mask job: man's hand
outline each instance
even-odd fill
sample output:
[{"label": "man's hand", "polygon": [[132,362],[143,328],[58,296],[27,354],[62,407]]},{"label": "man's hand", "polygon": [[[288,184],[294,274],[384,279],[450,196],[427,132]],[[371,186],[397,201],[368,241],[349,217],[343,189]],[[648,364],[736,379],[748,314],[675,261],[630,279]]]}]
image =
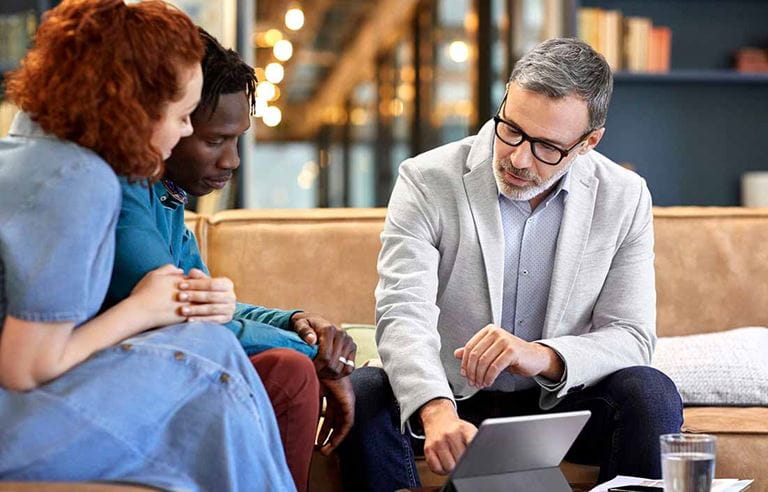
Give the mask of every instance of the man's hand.
[{"label": "man's hand", "polygon": [[300,312],[294,314],[291,318],[291,328],[307,343],[312,345],[318,344],[318,352],[314,362],[319,379],[336,379],[348,376],[354,369],[354,364],[357,348],[351,336],[328,321],[321,316],[309,313]]},{"label": "man's hand", "polygon": [[328,379],[320,380],[322,391],[327,401],[323,424],[318,435],[318,445],[322,454],[328,456],[342,441],[350,431],[354,420],[355,396],[351,382],[348,377],[336,380]]},{"label": "man's hand", "polygon": [[459,418],[451,401],[446,399],[436,399],[430,401],[420,408],[419,414],[423,424],[426,439],[424,449],[425,457],[430,470],[441,475],[445,475],[451,472],[460,458],[469,443],[474,437],[478,429],[472,424]]},{"label": "man's hand", "polygon": [[489,324],[473,336],[465,346],[454,351],[454,356],[462,360],[461,373],[474,387],[483,388],[490,386],[502,371],[506,370],[514,374],[530,377],[542,375],[555,381],[561,379],[564,369],[564,364],[558,355],[550,348],[540,344],[523,340],[497,326]]},{"label": "man's hand", "polygon": [[217,323],[226,323],[232,320],[236,307],[236,297],[233,283],[229,278],[223,277],[211,278],[199,269],[191,269],[186,279],[179,284],[180,291],[179,300],[187,302],[191,304],[182,308],[182,314],[187,317],[187,321],[207,321]]}]

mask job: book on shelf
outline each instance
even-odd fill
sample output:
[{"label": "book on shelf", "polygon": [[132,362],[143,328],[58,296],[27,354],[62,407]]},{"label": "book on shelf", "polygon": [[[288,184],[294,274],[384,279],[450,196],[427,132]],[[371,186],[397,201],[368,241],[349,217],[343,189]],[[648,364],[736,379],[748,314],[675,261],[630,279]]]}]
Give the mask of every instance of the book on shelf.
[{"label": "book on shelf", "polygon": [[622,14],[616,10],[606,10],[599,8],[584,7],[578,10],[578,28],[580,37],[597,51],[602,54],[613,71],[622,70],[622,53],[623,37]]},{"label": "book on shelf", "polygon": [[669,27],[653,26],[650,32],[649,49],[648,66],[647,68],[649,72],[668,72],[670,68],[671,36],[671,30]]},{"label": "book on shelf", "polygon": [[768,49],[750,48],[748,47],[739,49],[735,56],[735,67],[738,72],[751,73],[764,73],[768,72]]},{"label": "book on shelf", "polygon": [[650,35],[652,28],[652,23],[649,18],[641,17],[627,17],[625,20],[624,55],[626,64],[626,69],[631,72],[644,72],[648,71],[648,67],[650,40]]},{"label": "book on shelf", "polygon": [[578,10],[578,36],[604,56],[606,61],[614,72],[622,70],[633,72],[668,72],[670,67],[671,41],[672,35],[670,27],[654,26],[650,17],[624,16],[619,10],[610,10],[594,7],[583,7]]}]

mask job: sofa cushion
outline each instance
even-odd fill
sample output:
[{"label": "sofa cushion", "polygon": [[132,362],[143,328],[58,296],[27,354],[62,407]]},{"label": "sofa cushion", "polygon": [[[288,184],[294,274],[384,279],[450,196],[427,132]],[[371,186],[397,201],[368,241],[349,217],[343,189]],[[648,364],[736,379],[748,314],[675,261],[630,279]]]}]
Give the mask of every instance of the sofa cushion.
[{"label": "sofa cushion", "polygon": [[742,326],[768,326],[768,311],[765,307],[768,294],[768,247],[768,208],[716,207],[656,207],[654,213],[656,286],[657,290],[657,332],[659,336],[677,336],[708,332],[716,332]]},{"label": "sofa cushion", "polygon": [[377,281],[376,260],[380,246],[379,235],[382,228],[385,213],[383,209],[319,209],[315,210],[268,211],[236,210],[221,212],[210,218],[207,228],[207,265],[214,275],[228,277],[234,281],[239,301],[258,305],[286,309],[298,308],[321,314],[333,322],[372,323],[374,316],[374,291]]},{"label": "sofa cushion", "polygon": [[730,407],[686,407],[684,411],[684,423],[683,428],[684,432],[699,433],[757,434],[768,434],[768,407],[746,407],[742,408]]},{"label": "sofa cushion", "polygon": [[357,346],[356,359],[358,368],[359,367],[374,359],[378,359],[378,355],[375,338],[375,325],[360,324],[360,325],[342,323],[341,327],[353,338]]},{"label": "sofa cushion", "polygon": [[686,405],[768,405],[768,366],[765,362],[765,355],[768,351],[768,328],[758,327],[749,327],[715,333],[677,337],[659,338],[652,365],[665,373],[675,382]]}]

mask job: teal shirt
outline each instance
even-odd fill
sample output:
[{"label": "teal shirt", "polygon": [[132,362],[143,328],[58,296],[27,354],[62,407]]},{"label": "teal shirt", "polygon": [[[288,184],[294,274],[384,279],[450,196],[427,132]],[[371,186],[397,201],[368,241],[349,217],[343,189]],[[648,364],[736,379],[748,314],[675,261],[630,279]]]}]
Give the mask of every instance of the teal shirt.
[{"label": "teal shirt", "polygon": [[[130,183],[124,178],[119,178],[123,197],[116,234],[115,263],[104,307],[105,309],[126,298],[134,287],[147,272],[167,264],[175,265],[188,273],[193,267],[209,273],[202,259],[194,236],[184,224],[184,205],[171,195],[161,182],[148,187],[146,183]],[[285,311],[238,303],[233,320],[224,325],[234,333],[247,353],[252,355],[271,348],[291,348],[314,358],[317,348],[306,343],[294,332],[290,330],[290,317],[298,311]]]}]

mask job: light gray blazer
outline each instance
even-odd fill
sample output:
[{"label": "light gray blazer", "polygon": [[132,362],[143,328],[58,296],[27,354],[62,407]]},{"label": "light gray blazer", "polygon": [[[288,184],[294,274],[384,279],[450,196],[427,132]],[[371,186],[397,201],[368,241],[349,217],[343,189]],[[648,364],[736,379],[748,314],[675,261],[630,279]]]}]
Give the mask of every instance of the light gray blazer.
[{"label": "light gray blazer", "polygon": [[[390,201],[378,264],[379,281],[376,291],[377,343],[382,362],[400,406],[402,425],[421,405],[434,398],[468,397],[476,392],[459,373],[460,363],[452,354],[487,324],[501,322],[504,264],[504,240],[492,163],[494,128],[491,120],[475,135],[403,161]],[[571,182],[558,239],[542,342],[558,352],[566,364],[566,380],[553,390],[542,388],[541,408],[552,408],[564,395],[594,384],[609,374],[625,367],[650,364],[655,342],[655,289],[651,197],[644,180],[593,150],[577,158],[571,170]],[[508,373],[501,373],[493,389],[511,388]]]}]

